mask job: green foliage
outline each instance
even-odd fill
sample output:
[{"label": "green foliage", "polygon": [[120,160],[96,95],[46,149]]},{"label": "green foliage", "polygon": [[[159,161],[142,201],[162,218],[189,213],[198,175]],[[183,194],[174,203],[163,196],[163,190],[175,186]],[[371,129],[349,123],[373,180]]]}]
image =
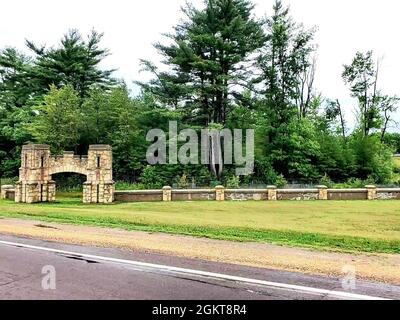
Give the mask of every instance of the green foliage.
[{"label": "green foliage", "polygon": [[178,183],[178,187],[181,189],[185,189],[189,188],[189,184],[188,179],[186,174],[183,174],[179,179]]},{"label": "green foliage", "polygon": [[160,175],[160,171],[157,167],[153,166],[149,166],[145,167],[140,178],[140,182],[144,185],[149,189],[160,189],[167,185],[167,184],[164,178]]},{"label": "green foliage", "polygon": [[328,175],[325,174],[320,180],[320,185],[323,185],[329,187],[327,188],[332,188],[334,186],[334,182],[330,179]]},{"label": "green foliage", "polygon": [[49,92],[44,98],[43,104],[35,108],[38,114],[31,123],[27,124],[27,129],[38,143],[48,143],[56,154],[68,148],[74,148],[78,145],[79,135],[79,131],[82,125],[82,116],[79,105],[80,100],[77,92],[69,85],[59,89],[52,85]]},{"label": "green foliage", "polygon": [[[52,145],[53,149],[59,149],[65,146],[69,148],[79,147],[80,141],[76,141],[75,122],[71,123],[72,134],[71,139],[67,137],[67,131],[62,131],[66,126],[61,127],[60,133],[42,133],[36,130],[35,137],[31,137],[31,131],[26,124],[35,122],[37,127],[53,128],[55,123],[50,123],[50,116],[46,121],[43,117],[40,123],[36,123],[37,111],[36,106],[43,106],[44,96],[49,93],[51,85],[60,90],[65,86],[71,86],[77,93],[80,99],[78,103],[80,108],[83,98],[87,96],[92,86],[98,86],[105,90],[111,87],[116,83],[111,78],[112,70],[102,70],[99,66],[102,61],[108,54],[108,50],[100,47],[102,35],[94,31],[89,35],[87,41],[83,40],[78,31],[72,30],[63,37],[59,46],[40,47],[29,41],[25,42],[33,56],[27,56],[12,48],[0,49],[0,175],[14,176],[18,174],[21,147],[25,142],[43,140],[47,134],[54,136],[60,135],[62,140],[61,144]],[[60,114],[67,113],[70,117],[72,105],[66,106],[59,100]],[[52,112],[50,105],[47,105],[47,111]],[[51,119],[56,120],[55,114]],[[55,94],[53,89],[53,99]]]},{"label": "green foliage", "polygon": [[240,187],[240,177],[233,175],[228,179],[226,183],[226,187],[232,189],[236,189]]},{"label": "green foliage", "polygon": [[281,0],[276,0],[274,3],[272,16],[267,18],[266,29],[267,37],[257,62],[258,66],[262,72],[256,82],[262,84],[261,91],[264,96],[264,103],[266,111],[271,119],[272,126],[285,126],[291,122],[293,118],[297,116],[301,118],[305,117],[312,111],[313,93],[313,84],[315,69],[314,51],[317,49],[313,43],[315,29],[305,30],[303,26],[294,22],[289,13],[289,8],[284,7]]},{"label": "green foliage", "polygon": [[189,4],[183,10],[187,19],[174,28],[175,33],[168,35],[171,45],[163,45],[159,43],[155,46],[163,57],[169,71],[161,72],[150,61],[143,61],[144,70],[154,73],[155,79],[149,83],[145,84],[141,83],[144,90],[152,92],[160,101],[174,108],[184,107],[190,122],[207,126],[210,122],[225,123],[233,103],[233,97],[240,100],[243,94],[236,88],[249,86],[250,75],[246,70],[246,66],[251,66],[251,55],[262,46],[265,39],[261,22],[252,17],[253,5],[249,0],[206,0],[205,9],[199,10]]},{"label": "green foliage", "polygon": [[275,185],[280,188],[282,188],[286,186],[287,186],[288,183],[284,176],[281,174],[282,175],[278,175],[275,180],[274,185]]},{"label": "green foliage", "polygon": [[376,183],[385,184],[389,184],[393,177],[394,166],[392,149],[381,143],[379,137],[375,135],[366,137],[364,137],[360,134],[355,134],[350,142],[352,150],[354,150],[355,156],[357,177],[363,179],[372,178]]},{"label": "green foliage", "polygon": [[143,184],[139,183],[131,183],[124,181],[117,181],[116,184],[116,189],[119,190],[145,190],[146,188],[147,187]]},{"label": "green foliage", "polygon": [[15,185],[19,178],[17,177],[13,177],[15,178],[0,178],[0,186],[3,185]]},{"label": "green foliage", "polygon": [[52,176],[53,180],[56,182],[57,188],[57,197],[59,192],[64,193],[79,193],[79,198],[83,197],[82,196],[83,188],[83,184],[86,180],[86,177],[82,175],[67,173],[61,173]]},{"label": "green foliage", "polygon": [[392,115],[398,108],[399,97],[383,95],[378,88],[379,68],[379,63],[375,66],[372,50],[365,53],[357,52],[350,65],[345,65],[342,76],[346,84],[350,86],[352,96],[358,100],[359,106],[359,117],[358,121],[362,134],[366,137],[372,132],[381,129],[381,141],[383,141],[388,129],[388,125],[392,122]]},{"label": "green foliage", "polygon": [[400,133],[387,133],[384,138],[383,142],[387,145],[394,149],[395,153],[400,153]]},{"label": "green foliage", "polygon": [[87,41],[83,40],[81,35],[78,30],[73,29],[63,36],[59,47],[52,47],[48,49],[44,46],[40,47],[30,41],[26,41],[26,45],[35,55],[34,65],[32,69],[32,73],[42,90],[46,90],[49,86],[54,84],[58,87],[68,84],[72,86],[79,94],[81,98],[86,96],[93,85],[100,86],[107,89],[114,81],[110,78],[113,70],[102,70],[99,66],[100,62],[109,54],[107,49],[100,48],[100,43],[102,39],[103,35],[93,30],[88,36]]}]

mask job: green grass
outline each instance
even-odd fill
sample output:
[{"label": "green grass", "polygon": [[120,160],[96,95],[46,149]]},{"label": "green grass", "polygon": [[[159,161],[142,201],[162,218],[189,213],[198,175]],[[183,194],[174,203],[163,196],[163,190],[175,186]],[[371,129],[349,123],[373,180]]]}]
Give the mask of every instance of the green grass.
[{"label": "green grass", "polygon": [[398,157],[394,157],[394,161],[395,165],[396,168],[400,169],[400,158]]},{"label": "green grass", "polygon": [[193,202],[149,203],[119,203],[111,205],[85,205],[80,203],[81,193],[74,193],[66,199],[64,194],[58,195],[59,203],[49,204],[16,204],[10,201],[0,201],[0,217],[11,217],[33,219],[44,221],[118,228],[129,230],[138,230],[150,232],[162,232],[236,241],[244,241],[265,242],[285,245],[344,251],[400,253],[400,201],[379,201],[374,202],[362,201],[337,202],[333,201],[287,202]]}]

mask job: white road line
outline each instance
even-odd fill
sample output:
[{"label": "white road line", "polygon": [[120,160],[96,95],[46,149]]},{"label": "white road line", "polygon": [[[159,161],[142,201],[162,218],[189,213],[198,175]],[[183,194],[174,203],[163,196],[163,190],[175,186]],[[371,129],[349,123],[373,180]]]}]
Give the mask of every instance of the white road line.
[{"label": "white road line", "polygon": [[272,287],[280,289],[285,289],[299,292],[312,294],[325,295],[338,298],[356,300],[390,300],[385,298],[371,296],[338,291],[329,290],[303,286],[272,282],[255,279],[241,277],[223,274],[190,269],[141,262],[108,257],[94,255],[49,248],[36,246],[20,243],[4,241],[0,241],[0,244],[17,247],[43,251],[80,257],[88,259],[105,261],[114,263],[151,268],[155,269],[200,276],[232,281],[242,283]]}]

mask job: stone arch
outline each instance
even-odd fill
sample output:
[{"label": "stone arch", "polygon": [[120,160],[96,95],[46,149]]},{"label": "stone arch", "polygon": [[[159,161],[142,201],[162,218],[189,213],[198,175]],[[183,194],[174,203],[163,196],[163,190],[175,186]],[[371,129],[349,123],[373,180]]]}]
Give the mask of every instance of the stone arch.
[{"label": "stone arch", "polygon": [[112,177],[112,150],[110,146],[106,145],[91,145],[87,156],[78,156],[71,152],[65,152],[61,155],[55,156],[50,154],[50,147],[46,145],[31,144],[23,146],[21,157],[21,165],[18,184],[17,182],[15,201],[27,203],[46,202],[50,202],[55,201],[56,187],[55,183],[52,179],[52,175],[59,173],[71,172],[84,175],[88,178],[83,187],[83,203],[110,203],[114,201],[115,184]]}]

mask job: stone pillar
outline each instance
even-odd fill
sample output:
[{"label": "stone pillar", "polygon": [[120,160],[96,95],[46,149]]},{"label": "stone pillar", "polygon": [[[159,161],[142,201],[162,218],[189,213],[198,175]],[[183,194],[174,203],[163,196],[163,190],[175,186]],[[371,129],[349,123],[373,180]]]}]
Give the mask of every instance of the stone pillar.
[{"label": "stone pillar", "polygon": [[113,181],[112,164],[112,148],[108,145],[91,145],[89,148],[87,169],[89,172],[87,181],[84,186],[84,203],[112,203],[114,200],[115,182]]},{"label": "stone pillar", "polygon": [[40,188],[40,184],[36,182],[29,182],[27,183],[26,184],[26,195],[25,202],[29,204],[34,203],[40,202],[41,195]]},{"label": "stone pillar", "polygon": [[90,182],[85,182],[83,185],[83,203],[92,203],[92,183]]},{"label": "stone pillar", "polygon": [[163,201],[166,202],[171,202],[172,200],[172,188],[169,186],[165,186],[165,188],[164,186],[162,190],[163,192]]},{"label": "stone pillar", "polygon": [[48,201],[48,182],[50,181],[51,177],[49,173],[50,161],[50,147],[46,145],[37,145],[31,144],[22,146],[21,161],[21,167],[19,171],[19,181],[16,188],[15,202],[19,202],[34,203],[44,201]]},{"label": "stone pillar", "polygon": [[115,185],[114,181],[109,182],[104,184],[104,188],[103,203],[113,203],[115,199],[114,197],[115,191]]},{"label": "stone pillar", "polygon": [[318,191],[318,199],[321,200],[328,200],[328,187],[323,185],[319,185],[318,187],[317,185]]},{"label": "stone pillar", "polygon": [[377,198],[377,187],[373,185],[368,185],[366,186],[367,192],[367,200],[376,200]]},{"label": "stone pillar", "polygon": [[52,180],[48,182],[47,187],[47,200],[48,202],[52,202],[56,201],[56,182]]},{"label": "stone pillar", "polygon": [[275,186],[269,186],[267,187],[268,199],[270,201],[276,201],[277,199],[277,187]]},{"label": "stone pillar", "polygon": [[216,197],[216,201],[225,201],[225,187],[223,186],[217,186],[215,187]]},{"label": "stone pillar", "polygon": [[21,203],[23,199],[23,193],[22,182],[18,182],[16,185],[15,190],[15,202],[17,203]]}]

